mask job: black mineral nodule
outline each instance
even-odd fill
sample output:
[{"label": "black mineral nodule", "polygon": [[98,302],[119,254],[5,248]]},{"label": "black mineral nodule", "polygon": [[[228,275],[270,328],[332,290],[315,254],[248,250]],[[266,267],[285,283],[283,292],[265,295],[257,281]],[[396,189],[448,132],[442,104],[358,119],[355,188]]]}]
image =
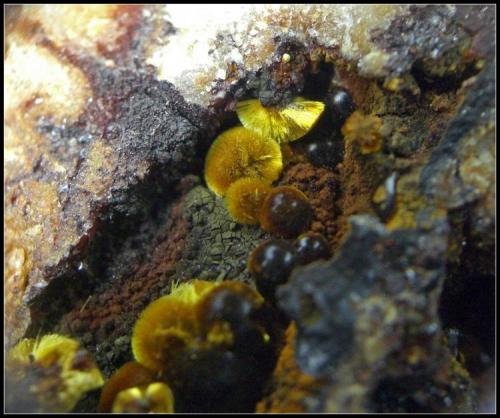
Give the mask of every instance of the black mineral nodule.
[{"label": "black mineral nodule", "polygon": [[328,242],[321,234],[311,232],[307,232],[298,237],[294,244],[296,249],[298,260],[300,264],[307,264],[320,259],[328,259],[331,254]]},{"label": "black mineral nodule", "polygon": [[356,106],[352,97],[350,93],[345,89],[338,87],[336,87],[329,91],[326,100],[326,105],[328,110],[331,114],[331,116],[334,121],[335,126],[341,127],[348,117],[356,110]]},{"label": "black mineral nodule", "polygon": [[331,138],[322,138],[314,139],[308,142],[305,148],[305,152],[308,159],[313,165],[327,168],[334,169],[338,163],[342,161],[343,157],[344,147],[343,139],[339,136],[336,135]]}]

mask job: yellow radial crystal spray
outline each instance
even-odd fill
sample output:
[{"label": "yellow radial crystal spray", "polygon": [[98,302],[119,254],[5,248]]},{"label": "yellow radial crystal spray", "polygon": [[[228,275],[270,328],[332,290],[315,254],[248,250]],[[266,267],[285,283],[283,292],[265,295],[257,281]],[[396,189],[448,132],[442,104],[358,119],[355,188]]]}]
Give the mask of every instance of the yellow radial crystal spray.
[{"label": "yellow radial crystal spray", "polygon": [[323,103],[315,101],[306,100],[300,97],[296,97],[292,102],[283,107],[264,107],[258,99],[253,99],[242,101],[237,104],[236,111],[241,123],[248,129],[266,138],[270,138],[279,143],[291,142],[300,138],[310,131],[319,118],[325,107]]},{"label": "yellow radial crystal spray", "polygon": [[272,140],[261,136],[243,127],[235,127],[224,132],[218,136],[212,145],[207,155],[205,165],[205,179],[210,190],[219,196],[223,196],[231,184],[237,180],[244,177],[258,178],[263,181],[270,183],[278,178],[283,168],[281,150],[279,144]]}]

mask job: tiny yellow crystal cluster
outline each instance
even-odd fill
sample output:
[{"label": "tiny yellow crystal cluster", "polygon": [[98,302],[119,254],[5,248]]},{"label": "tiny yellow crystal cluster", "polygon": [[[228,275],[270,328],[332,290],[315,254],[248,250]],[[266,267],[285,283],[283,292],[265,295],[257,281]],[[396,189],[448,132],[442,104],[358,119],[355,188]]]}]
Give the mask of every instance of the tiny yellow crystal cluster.
[{"label": "tiny yellow crystal cluster", "polygon": [[368,154],[380,151],[382,147],[382,137],[381,133],[382,125],[382,120],[378,117],[374,115],[365,115],[359,111],[355,111],[346,121],[342,128],[342,133],[346,141],[357,143],[362,154]]},{"label": "tiny yellow crystal cluster", "polygon": [[70,412],[85,392],[101,387],[104,382],[102,375],[88,352],[82,349],[78,341],[61,335],[51,334],[44,336],[39,340],[31,339],[23,339],[12,349],[7,353],[6,364],[7,381],[9,386],[9,396],[15,397],[21,395],[23,399],[22,404],[16,404],[16,399],[7,399],[9,410],[28,412]]},{"label": "tiny yellow crystal cluster", "polygon": [[119,393],[125,390],[136,387],[145,387],[154,381],[156,377],[156,373],[148,369],[135,361],[130,361],[121,366],[118,370],[116,370],[104,386],[101,392],[99,403],[97,407],[97,412],[101,412],[108,413],[112,410],[115,399]]},{"label": "tiny yellow crystal cluster", "polygon": [[124,390],[118,394],[113,404],[112,413],[174,413],[174,399],[173,394],[169,386],[164,383],[159,382],[155,382],[144,388],[140,387],[135,387]]}]

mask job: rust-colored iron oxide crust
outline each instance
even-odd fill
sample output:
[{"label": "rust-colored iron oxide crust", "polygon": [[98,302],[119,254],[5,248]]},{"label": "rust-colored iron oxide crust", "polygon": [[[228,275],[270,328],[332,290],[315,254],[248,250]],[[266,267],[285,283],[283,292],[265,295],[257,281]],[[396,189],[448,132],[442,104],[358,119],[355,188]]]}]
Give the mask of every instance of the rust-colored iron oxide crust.
[{"label": "rust-colored iron oxide crust", "polygon": [[[492,6],[295,5],[211,6],[201,23],[182,5],[36,5],[6,7],[4,146],[4,256],[5,348],[11,357],[22,354],[7,370],[8,412],[56,412],[54,401],[39,396],[47,388],[72,395],[62,405],[76,412],[112,411],[117,392],[123,391],[115,410],[235,411],[243,398],[245,412],[482,412],[495,410],[491,378],[495,363],[495,57],[495,11]],[[202,335],[218,350],[185,350],[171,370],[150,370],[135,363],[132,340],[134,325],[148,305],[194,279],[216,282],[261,296],[258,309],[249,309],[243,297],[217,296],[206,312],[225,317]],[[293,208],[284,206],[275,220],[260,224],[261,208],[269,191],[282,188],[296,190],[306,203],[293,232],[273,230]],[[42,340],[54,334],[80,348],[68,358],[72,363],[47,367],[35,358]],[[250,254],[265,241],[277,238],[293,257],[282,275],[279,258],[261,275],[263,256],[247,265]],[[96,382],[80,386],[66,371],[86,371],[90,366]],[[318,242],[313,255],[312,243],[295,241],[303,232]],[[246,149],[233,141],[239,132]],[[205,397],[209,386],[217,402]],[[307,258],[297,254],[303,244]]]}]

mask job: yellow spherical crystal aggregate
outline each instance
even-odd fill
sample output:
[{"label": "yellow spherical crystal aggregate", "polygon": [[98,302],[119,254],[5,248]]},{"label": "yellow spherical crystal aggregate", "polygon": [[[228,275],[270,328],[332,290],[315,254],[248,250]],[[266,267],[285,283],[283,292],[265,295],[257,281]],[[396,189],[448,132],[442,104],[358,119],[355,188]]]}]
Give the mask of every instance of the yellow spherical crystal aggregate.
[{"label": "yellow spherical crystal aggregate", "polygon": [[168,350],[164,347],[182,347],[190,343],[191,336],[195,331],[196,324],[194,320],[190,306],[186,303],[173,299],[168,295],[157,300],[148,306],[142,313],[135,325],[132,336],[132,349],[135,359],[143,365],[153,370],[161,370],[165,365],[168,360],[167,355]]},{"label": "yellow spherical crystal aggregate", "polygon": [[195,337],[198,333],[198,325],[193,307],[204,294],[217,284],[216,283],[197,280],[179,285],[168,295],[162,297],[148,305],[141,314],[134,327],[132,337],[132,349],[135,359],[141,364],[153,370],[160,371],[167,367],[169,359],[177,352],[194,344]]},{"label": "yellow spherical crystal aggregate", "polygon": [[233,183],[227,190],[225,198],[226,206],[231,217],[239,223],[244,224],[258,224],[260,210],[267,195],[271,190],[271,186],[267,183],[257,178],[242,178]]},{"label": "yellow spherical crystal aggregate", "polygon": [[324,109],[325,105],[320,102],[306,100],[300,97],[296,97],[292,102],[283,107],[264,107],[258,99],[245,100],[237,103],[236,110],[238,116],[243,126],[265,138],[270,138],[279,143],[294,141],[302,137],[310,131],[319,118]]},{"label": "yellow spherical crystal aggregate", "polygon": [[210,190],[219,196],[223,196],[231,184],[240,178],[247,177],[257,178],[270,183],[277,179],[282,171],[283,165],[280,147],[275,141],[261,136],[243,127],[236,127],[228,130],[219,135],[212,145],[207,155],[205,165],[205,179]]}]

